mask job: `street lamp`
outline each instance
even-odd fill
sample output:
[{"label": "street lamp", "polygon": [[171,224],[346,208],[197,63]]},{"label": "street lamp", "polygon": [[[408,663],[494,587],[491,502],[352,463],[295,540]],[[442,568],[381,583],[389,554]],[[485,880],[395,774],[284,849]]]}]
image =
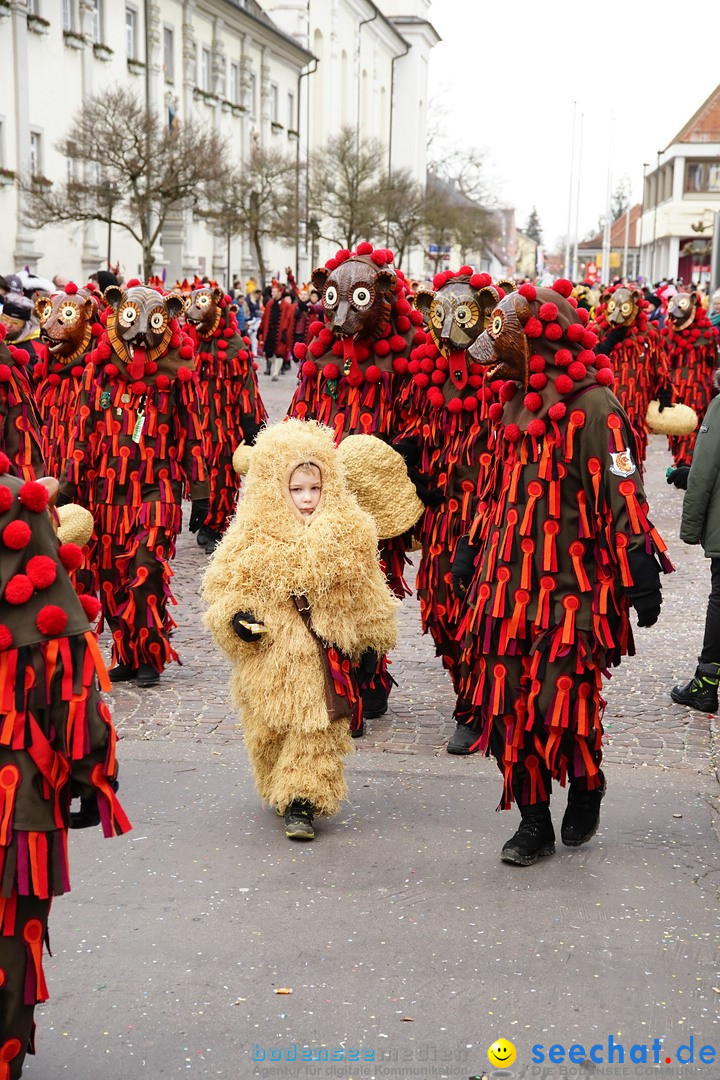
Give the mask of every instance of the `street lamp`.
[{"label": "street lamp", "polygon": [[657,154],[655,189],[655,200],[653,222],[653,235],[652,248],[651,271],[651,286],[654,286],[655,270],[656,238],[657,220],[657,211],[659,199],[660,163],[660,159],[662,151],[658,149]]},{"label": "street lamp", "polygon": [[[644,223],[644,216],[646,205],[646,171],[650,164],[649,162],[643,162],[642,204],[640,221],[641,227],[641,234],[642,246],[640,250],[640,258],[642,259],[643,250],[645,246]],[[637,274],[640,275],[640,265],[637,269]]]}]

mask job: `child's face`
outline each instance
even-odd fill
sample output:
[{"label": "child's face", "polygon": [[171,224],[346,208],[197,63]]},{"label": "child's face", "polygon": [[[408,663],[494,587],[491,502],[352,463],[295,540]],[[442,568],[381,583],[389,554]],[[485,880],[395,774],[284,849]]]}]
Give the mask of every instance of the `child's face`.
[{"label": "child's face", "polygon": [[290,478],[289,485],[290,495],[293,503],[303,516],[311,516],[317,507],[322,493],[322,479],[320,470],[315,467],[308,468],[300,467],[293,471]]}]

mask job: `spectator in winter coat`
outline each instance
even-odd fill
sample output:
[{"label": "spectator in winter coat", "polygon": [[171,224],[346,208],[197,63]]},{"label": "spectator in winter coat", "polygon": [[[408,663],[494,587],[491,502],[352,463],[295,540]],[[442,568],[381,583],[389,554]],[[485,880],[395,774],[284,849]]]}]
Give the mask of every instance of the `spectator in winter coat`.
[{"label": "spectator in winter coat", "polygon": [[687,491],[683,503],[680,537],[687,544],[702,545],[706,558],[710,559],[711,589],[708,601],[703,642],[695,674],[687,684],[675,686],[670,693],[673,701],[709,713],[718,713],[718,685],[720,681],[720,398],[716,397],[712,401],[700,427],[695,444],[691,466],[681,466],[668,470],[667,482]]}]

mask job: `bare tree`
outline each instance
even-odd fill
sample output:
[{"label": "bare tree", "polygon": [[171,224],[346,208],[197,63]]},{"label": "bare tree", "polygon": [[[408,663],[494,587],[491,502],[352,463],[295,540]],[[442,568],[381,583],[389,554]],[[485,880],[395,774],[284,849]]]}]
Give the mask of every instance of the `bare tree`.
[{"label": "bare tree", "polygon": [[426,194],[423,232],[426,256],[437,271],[447,252],[453,246],[459,247],[462,263],[468,262],[474,257],[480,257],[487,246],[498,239],[499,229],[495,214],[458,189],[455,181],[446,181],[433,174],[429,174]]},{"label": "bare tree", "polygon": [[64,183],[40,184],[31,177],[23,179],[23,188],[29,196],[28,223],[38,228],[63,221],[100,221],[126,230],[141,246],[145,279],[153,272],[153,251],[169,215],[205,204],[210,183],[227,172],[227,147],[212,128],[189,121],[168,126],[157,113],[148,110],[132,92],[124,88],[111,88],[92,99],[73,123],[58,147],[71,163],[74,178]]},{"label": "bare tree", "polygon": [[267,275],[263,244],[265,240],[281,240],[296,243],[298,224],[297,191],[298,166],[295,159],[277,150],[268,150],[254,144],[249,156],[239,169],[230,171],[213,185],[209,207],[202,214],[227,236],[245,235],[251,244],[258,268],[261,286],[265,284]]},{"label": "bare tree", "polygon": [[385,156],[382,145],[377,139],[359,139],[353,127],[347,126],[311,156],[310,197],[312,205],[318,209],[327,233],[323,237],[351,250],[360,239],[376,240],[382,227],[382,172]]},{"label": "bare tree", "polygon": [[401,267],[408,247],[420,241],[426,210],[425,190],[412,177],[408,169],[393,171],[387,179],[383,196],[384,213],[386,221],[388,242],[395,252],[395,265]]}]

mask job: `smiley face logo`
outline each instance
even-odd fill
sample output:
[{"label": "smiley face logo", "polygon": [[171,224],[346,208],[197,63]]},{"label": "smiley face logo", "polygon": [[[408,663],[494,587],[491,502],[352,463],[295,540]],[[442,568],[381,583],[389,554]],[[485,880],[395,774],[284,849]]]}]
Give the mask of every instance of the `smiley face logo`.
[{"label": "smiley face logo", "polygon": [[488,1058],[491,1064],[496,1067],[503,1068],[511,1066],[514,1062],[516,1058],[516,1050],[513,1044],[505,1039],[502,1038],[495,1041],[488,1049]]}]

